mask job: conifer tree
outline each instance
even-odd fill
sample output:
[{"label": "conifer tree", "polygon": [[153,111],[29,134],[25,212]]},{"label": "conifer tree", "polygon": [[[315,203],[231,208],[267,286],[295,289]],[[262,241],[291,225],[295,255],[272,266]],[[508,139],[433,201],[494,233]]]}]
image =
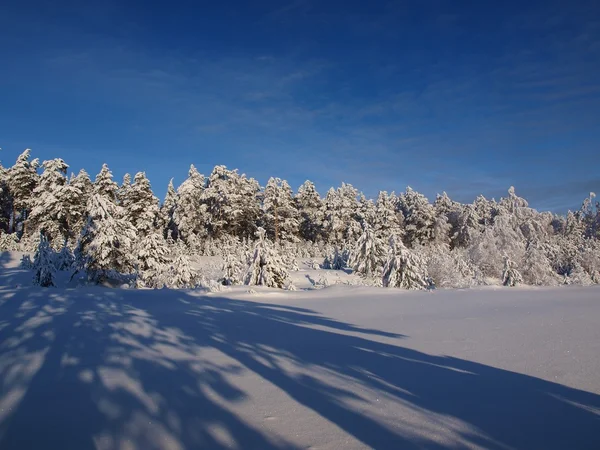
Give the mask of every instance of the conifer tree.
[{"label": "conifer tree", "polygon": [[29,218],[29,226],[30,230],[44,230],[45,235],[51,243],[55,241],[61,242],[68,238],[70,225],[69,220],[69,206],[66,188],[67,181],[66,176],[68,166],[62,159],[58,158],[48,161],[44,161],[42,165],[44,169],[43,173],[39,178],[39,182],[32,192],[32,197],[30,202],[31,210]]},{"label": "conifer tree", "polygon": [[397,198],[394,193],[388,195],[388,193],[384,191],[380,191],[376,203],[376,207],[374,228],[377,235],[381,238],[393,236],[399,238],[403,237],[404,233],[403,226],[403,218],[402,214],[397,212],[396,207]]},{"label": "conifer tree", "polygon": [[303,240],[308,241],[315,242],[323,237],[323,203],[313,183],[307,180],[299,187],[295,200],[296,206],[300,214],[299,231],[300,235]]},{"label": "conifer tree", "polygon": [[68,245],[68,241],[65,239],[64,243],[60,250],[55,256],[54,260],[56,269],[60,271],[66,270],[70,270],[72,268],[75,261],[74,255],[72,251]]},{"label": "conifer tree", "polygon": [[144,172],[139,172],[135,175],[133,184],[129,186],[126,198],[125,212],[127,219],[136,229],[139,235],[143,237],[153,233],[158,220],[159,208],[159,200],[153,194],[150,183]]},{"label": "conifer tree", "polygon": [[122,209],[116,202],[117,185],[112,180],[112,174],[105,164],[94,182],[94,192],[89,199],[87,207],[87,220],[79,240],[77,252],[78,259],[77,264],[79,268],[85,270],[90,280],[100,282],[107,278],[112,271],[121,274],[129,274],[133,272],[135,259],[132,253],[136,237],[136,229],[125,219]]},{"label": "conifer tree", "polygon": [[385,243],[380,238],[376,236],[373,230],[368,224],[364,224],[363,229],[363,233],[360,237],[353,251],[351,252],[348,264],[355,272],[368,277],[379,274],[385,261],[386,253]]},{"label": "conifer tree", "polygon": [[188,256],[184,253],[180,251],[172,262],[168,272],[167,286],[173,288],[185,289],[194,288],[198,285],[199,280],[197,275],[191,270],[191,262]]},{"label": "conifer tree", "polygon": [[137,257],[138,285],[143,287],[156,288],[162,287],[165,281],[164,279],[169,267],[169,250],[165,241],[158,231],[153,231],[143,234],[137,247]]},{"label": "conifer tree", "polygon": [[40,234],[39,244],[35,253],[32,270],[33,268],[34,274],[33,283],[42,287],[51,287],[55,286],[54,279],[55,270],[54,259],[54,253],[46,237],[41,232]]},{"label": "conifer tree", "polygon": [[194,241],[196,235],[204,236],[206,230],[204,225],[203,214],[204,208],[201,201],[205,183],[205,177],[197,171],[194,165],[191,165],[189,170],[188,177],[180,186],[177,191],[178,197],[178,202],[173,214],[173,220],[178,232],[178,237],[182,239],[189,244]]},{"label": "conifer tree", "polygon": [[129,197],[132,181],[131,175],[128,173],[126,173],[123,178],[122,184],[118,188],[116,192],[118,204],[122,207],[126,209],[129,205],[130,201]]},{"label": "conifer tree", "polygon": [[236,170],[229,170],[224,166],[216,166],[208,178],[206,186],[202,196],[202,202],[206,210],[206,215],[205,219],[210,237],[218,239],[226,234],[240,238],[253,238],[257,224],[261,215],[260,194],[260,187],[257,181],[252,178],[247,178],[244,174],[239,175]]},{"label": "conifer tree", "polygon": [[39,177],[37,171],[39,164],[39,159],[30,160],[31,154],[31,149],[26,149],[17,159],[16,163],[9,169],[6,180],[13,200],[13,206],[12,219],[13,225],[12,230],[16,231],[18,221],[22,223],[21,233],[25,234],[24,222],[27,217],[27,212],[30,207],[32,199],[32,193],[37,185]]},{"label": "conifer tree", "polygon": [[383,269],[382,281],[383,287],[391,287],[415,290],[419,290],[426,289],[432,285],[427,273],[426,262],[416,253],[408,249],[403,245],[402,241],[391,238],[387,259]]},{"label": "conifer tree", "polygon": [[426,197],[407,186],[406,192],[402,194],[398,197],[398,207],[404,216],[405,230],[406,233],[404,239],[405,243],[410,247],[427,244],[433,240],[435,219],[435,211],[432,205],[428,201]]},{"label": "conifer tree", "polygon": [[502,282],[504,286],[514,287],[522,282],[522,277],[520,273],[517,269],[516,265],[508,256],[504,256],[504,266],[502,276]]},{"label": "conifer tree", "polygon": [[65,205],[66,213],[67,217],[66,221],[68,225],[66,238],[70,240],[75,239],[79,236],[85,224],[87,215],[87,203],[93,191],[93,185],[87,172],[82,169],[76,176],[72,175],[67,185],[63,187],[63,198]]},{"label": "conifer tree", "polygon": [[228,286],[240,284],[242,283],[241,276],[243,268],[243,265],[238,256],[232,253],[227,253],[225,256],[224,261],[222,266],[223,276],[221,280],[221,284]]},{"label": "conifer tree", "polygon": [[299,225],[298,212],[294,204],[292,191],[287,181],[272,177],[268,181],[263,194],[263,208],[264,212],[263,217],[267,234],[277,245],[280,240],[294,243],[297,239]]},{"label": "conifer tree", "polygon": [[252,255],[250,256],[244,278],[244,285],[260,285],[268,287],[284,288],[288,275],[285,265],[280,256],[266,238],[266,231],[262,228],[258,228],[256,233],[257,239]]},{"label": "conifer tree", "polygon": [[174,215],[178,202],[178,196],[173,184],[173,179],[171,179],[168,185],[167,192],[159,213],[159,226],[163,231],[163,235],[166,239],[170,237],[175,238],[177,237],[177,230],[174,221]]},{"label": "conifer tree", "polygon": [[358,220],[358,200],[357,202],[358,191],[350,184],[343,183],[336,191],[332,187],[328,192],[325,201],[325,217],[324,224],[327,238],[331,243],[341,245],[348,243],[354,244],[360,235],[361,231],[361,226]]}]

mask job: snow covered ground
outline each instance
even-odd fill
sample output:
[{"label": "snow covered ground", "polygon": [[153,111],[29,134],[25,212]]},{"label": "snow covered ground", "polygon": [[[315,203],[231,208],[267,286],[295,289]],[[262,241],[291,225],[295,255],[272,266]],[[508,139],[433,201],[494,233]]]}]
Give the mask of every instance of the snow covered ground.
[{"label": "snow covered ground", "polygon": [[[253,449],[287,448],[335,449],[380,448],[600,449],[600,288],[568,287],[555,289],[505,288],[418,292],[338,285],[318,290],[292,292],[262,289],[250,295],[245,287],[212,294],[200,291],[137,290],[97,288],[47,289],[27,287],[31,277],[16,268],[17,257],[4,254],[0,293],[0,449],[169,449],[224,448]],[[318,279],[316,273],[296,273],[298,285],[305,274]]]}]

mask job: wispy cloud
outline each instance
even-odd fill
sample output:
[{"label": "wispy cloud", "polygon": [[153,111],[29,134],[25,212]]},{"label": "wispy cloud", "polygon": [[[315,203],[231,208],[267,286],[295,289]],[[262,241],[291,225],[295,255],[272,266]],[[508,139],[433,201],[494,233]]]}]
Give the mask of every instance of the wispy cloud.
[{"label": "wispy cloud", "polygon": [[[376,5],[358,4],[336,9],[326,2],[298,0],[267,10],[261,16],[260,26],[273,26],[273,40],[288,27],[311,31],[310,36],[285,52],[270,52],[261,47],[244,53],[206,50],[187,51],[144,48],[127,40],[96,38],[89,45],[52,48],[30,61],[28,75],[33,86],[50,86],[62,100],[116,113],[119,129],[128,128],[136,135],[175,147],[195,148],[205,164],[235,162],[259,178],[274,174],[292,178],[311,178],[325,182],[348,181],[373,194],[377,189],[402,190],[407,184],[422,189],[430,197],[443,189],[465,201],[480,192],[494,197],[510,185],[539,186],[560,167],[565,173],[578,169],[573,156],[592,152],[600,132],[594,131],[600,109],[600,27],[593,14],[594,2],[580,1],[577,8],[560,8],[562,2],[550,1],[545,9],[529,6],[518,14],[491,20],[488,13],[475,16],[471,9],[455,12],[449,3],[430,1],[411,6],[401,1],[385,1]],[[100,20],[107,20],[119,7],[116,3],[99,11]],[[27,60],[29,54],[23,52],[17,64]],[[380,41],[391,47],[379,52]],[[347,46],[339,44],[352,37]]]}]

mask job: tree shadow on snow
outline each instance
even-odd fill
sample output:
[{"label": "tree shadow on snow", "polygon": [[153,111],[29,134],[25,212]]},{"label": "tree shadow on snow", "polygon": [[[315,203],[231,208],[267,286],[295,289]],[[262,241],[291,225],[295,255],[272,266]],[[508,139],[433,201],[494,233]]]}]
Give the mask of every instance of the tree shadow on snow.
[{"label": "tree shadow on snow", "polygon": [[15,258],[19,258],[20,253],[3,251],[5,252],[0,252],[0,286],[17,287],[31,285],[33,274],[32,270],[27,270],[19,268],[19,261],[15,261]]},{"label": "tree shadow on snow", "polygon": [[[253,404],[252,394],[239,387],[239,377],[253,376],[273,385],[297,402],[371,448],[436,448],[470,446],[489,448],[597,449],[600,445],[600,396],[531,377],[456,358],[433,356],[400,346],[403,336],[376,330],[369,330],[322,316],[314,311],[282,305],[207,296],[201,297],[182,291],[127,291],[95,289],[43,291],[23,290],[14,297],[5,292],[0,300],[0,449],[52,448],[85,450],[90,449],[297,448],[280,429],[248,423],[233,411],[236,405]],[[453,441],[438,441],[426,430],[403,419],[373,413],[379,400],[405,408],[432,423],[446,420],[445,428],[452,430]]]}]

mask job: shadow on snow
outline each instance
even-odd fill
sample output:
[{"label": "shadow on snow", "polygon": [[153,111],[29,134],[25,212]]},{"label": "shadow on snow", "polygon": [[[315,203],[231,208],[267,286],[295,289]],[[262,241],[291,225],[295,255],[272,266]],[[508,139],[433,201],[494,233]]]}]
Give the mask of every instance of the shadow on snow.
[{"label": "shadow on snow", "polygon": [[442,417],[461,422],[454,446],[475,445],[493,449],[515,448],[532,449],[599,448],[600,396],[543,380],[460,359],[429,355],[400,346],[404,336],[356,327],[302,308],[209,296],[199,297],[184,291],[126,291],[99,289],[63,290],[26,289],[0,292],[0,449],[54,448],[58,449],[121,448],[136,449],[231,448],[296,448],[292,442],[251,424],[232,411],[236,405],[251,401],[250,395],[230,380],[250,374],[266,381],[367,446],[375,448],[443,448],[442,444],[400,420],[386,420],[364,411],[377,399],[363,393],[372,392],[434,421]]}]

